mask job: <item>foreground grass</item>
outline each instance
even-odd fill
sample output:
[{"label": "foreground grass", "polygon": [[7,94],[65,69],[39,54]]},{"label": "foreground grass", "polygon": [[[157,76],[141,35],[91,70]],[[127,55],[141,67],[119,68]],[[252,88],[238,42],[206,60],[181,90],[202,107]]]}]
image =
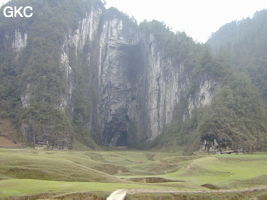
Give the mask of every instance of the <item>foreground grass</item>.
[{"label": "foreground grass", "polygon": [[267,184],[267,154],[256,154],[254,155],[221,155],[204,157],[196,159],[190,162],[183,168],[173,173],[167,174],[164,176],[168,178],[179,177],[183,180],[194,183],[199,185],[208,184],[212,184],[222,188],[230,188],[251,187],[258,185]]},{"label": "foreground grass", "polygon": [[[113,191],[121,188],[130,189],[157,189],[162,188],[161,186],[151,185],[140,184],[112,183],[87,182],[74,182],[52,181],[41,180],[23,179],[11,179],[5,180],[0,181],[0,197],[17,196],[22,196],[38,194],[43,193],[65,193],[78,192],[103,191],[111,193]],[[166,187],[167,190],[171,188]]]},{"label": "foreground grass", "polygon": [[131,195],[127,197],[127,200],[266,200],[267,198],[267,192],[252,192],[250,193],[231,193],[223,194],[225,193],[212,194],[208,193],[196,194],[149,194],[141,194]]},{"label": "foreground grass", "polygon": [[[144,152],[142,151],[39,151],[31,149],[0,149],[0,197],[21,196],[45,193],[64,193],[79,192],[100,191],[109,193],[119,188],[132,189],[140,188],[149,189],[165,189],[188,190],[210,190],[204,185],[208,185],[220,189],[254,187],[260,185],[267,185],[267,154],[233,155],[215,155],[193,156],[183,156],[178,153]],[[163,180],[168,178],[168,182],[161,181],[157,182],[156,180]],[[144,183],[151,179],[153,183]],[[161,179],[157,179],[153,180],[153,176]]]}]

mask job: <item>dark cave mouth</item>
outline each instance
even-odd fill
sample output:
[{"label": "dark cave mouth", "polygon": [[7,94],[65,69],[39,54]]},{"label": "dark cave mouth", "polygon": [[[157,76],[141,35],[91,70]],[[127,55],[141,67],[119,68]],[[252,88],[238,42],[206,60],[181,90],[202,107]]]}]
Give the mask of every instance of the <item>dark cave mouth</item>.
[{"label": "dark cave mouth", "polygon": [[103,141],[105,146],[128,146],[128,131],[130,119],[127,113],[127,109],[118,109],[117,112],[112,115],[112,119],[109,122],[105,123],[103,135],[104,137],[104,141]]},{"label": "dark cave mouth", "polygon": [[119,138],[118,138],[115,146],[128,146],[128,142],[127,137],[128,133],[126,132],[118,134],[120,135]]},{"label": "dark cave mouth", "polygon": [[128,146],[128,132],[127,130],[121,131],[123,130],[109,129],[110,130],[105,129],[104,134],[104,145],[107,146]]}]

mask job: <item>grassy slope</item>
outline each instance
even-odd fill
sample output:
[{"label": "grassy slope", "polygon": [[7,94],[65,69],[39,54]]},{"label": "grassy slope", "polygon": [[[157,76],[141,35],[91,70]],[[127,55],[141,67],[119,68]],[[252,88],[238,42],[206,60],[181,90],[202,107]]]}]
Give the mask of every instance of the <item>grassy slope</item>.
[{"label": "grassy slope", "polygon": [[[116,151],[101,152],[99,151],[70,151],[66,152],[60,151],[40,151],[29,149],[12,150],[10,149],[0,149],[0,197],[29,195],[41,193],[53,192],[64,193],[94,191],[102,191],[109,192],[121,188],[158,188],[192,190],[206,190],[201,184],[212,184],[220,188],[235,188],[255,186],[263,184],[267,184],[267,154],[241,155],[190,156],[182,156],[177,153],[168,153]],[[178,181],[179,182],[156,183],[150,183],[132,182],[128,180],[134,177],[160,177]]]},{"label": "grassy slope", "polygon": [[101,191],[111,193],[111,192],[120,188],[131,189],[140,189],[144,188],[146,189],[153,188],[157,189],[161,186],[151,186],[143,184],[110,183],[90,182],[74,182],[52,181],[37,180],[29,179],[10,179],[8,180],[4,180],[0,181],[0,197],[17,196],[23,196],[35,194],[46,193],[55,193],[53,192],[62,193],[80,192]]},{"label": "grassy slope", "polygon": [[241,193],[215,194],[208,193],[196,194],[138,194],[127,197],[128,200],[177,200],[226,200],[266,200],[267,198],[267,192],[252,192],[250,193]]},{"label": "grassy slope", "polygon": [[222,155],[205,157],[196,159],[191,162],[184,168],[173,173],[167,174],[166,177],[180,177],[184,180],[195,183],[200,185],[205,184],[213,184],[220,187],[224,188],[241,187],[247,187],[253,185],[267,184],[267,154],[260,154],[258,155]]}]

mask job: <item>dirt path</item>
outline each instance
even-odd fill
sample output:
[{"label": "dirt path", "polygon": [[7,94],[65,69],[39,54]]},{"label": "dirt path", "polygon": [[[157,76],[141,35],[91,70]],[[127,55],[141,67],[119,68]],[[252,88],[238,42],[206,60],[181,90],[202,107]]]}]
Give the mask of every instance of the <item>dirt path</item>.
[{"label": "dirt path", "polygon": [[14,139],[15,139],[14,136],[16,132],[16,130],[10,121],[6,120],[0,120],[0,147],[3,148],[10,148],[21,147],[22,145],[18,143],[14,142],[13,138]]},{"label": "dirt path", "polygon": [[5,148],[9,148],[20,147],[21,145],[22,144],[17,144],[13,142],[13,141],[9,139],[4,136],[0,136],[0,147]]},{"label": "dirt path", "polygon": [[199,190],[193,191],[179,190],[181,191],[175,190],[171,190],[153,189],[133,189],[117,190],[110,195],[107,199],[108,200],[124,200],[127,194],[131,194],[150,193],[160,193],[179,194],[192,194],[211,193],[234,193],[251,192],[255,192],[267,190],[267,186],[261,186],[257,187],[240,189],[236,189],[218,190]]}]

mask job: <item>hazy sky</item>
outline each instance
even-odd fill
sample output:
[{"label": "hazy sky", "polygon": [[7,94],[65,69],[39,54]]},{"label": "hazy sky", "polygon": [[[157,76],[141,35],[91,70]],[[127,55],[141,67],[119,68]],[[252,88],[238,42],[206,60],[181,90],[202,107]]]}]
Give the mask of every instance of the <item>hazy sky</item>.
[{"label": "hazy sky", "polygon": [[131,16],[134,16],[138,22],[148,19],[148,20],[155,19],[165,22],[174,31],[184,31],[195,40],[201,42],[205,42],[211,34],[224,24],[235,20],[253,16],[254,12],[258,10],[267,9],[267,0],[106,0],[107,7],[111,6],[115,7]]},{"label": "hazy sky", "polygon": [[0,0],[0,6],[1,6],[8,1],[10,0]]},{"label": "hazy sky", "polygon": [[[145,19],[149,20],[156,19],[166,23],[174,31],[184,31],[195,40],[201,42],[205,42],[211,34],[217,30],[222,25],[231,21],[253,16],[254,12],[263,9],[267,9],[267,0],[106,0],[107,7],[113,6],[126,13],[130,16],[134,16],[138,22],[142,21]],[[8,0],[0,0],[0,5],[6,1]]]}]

